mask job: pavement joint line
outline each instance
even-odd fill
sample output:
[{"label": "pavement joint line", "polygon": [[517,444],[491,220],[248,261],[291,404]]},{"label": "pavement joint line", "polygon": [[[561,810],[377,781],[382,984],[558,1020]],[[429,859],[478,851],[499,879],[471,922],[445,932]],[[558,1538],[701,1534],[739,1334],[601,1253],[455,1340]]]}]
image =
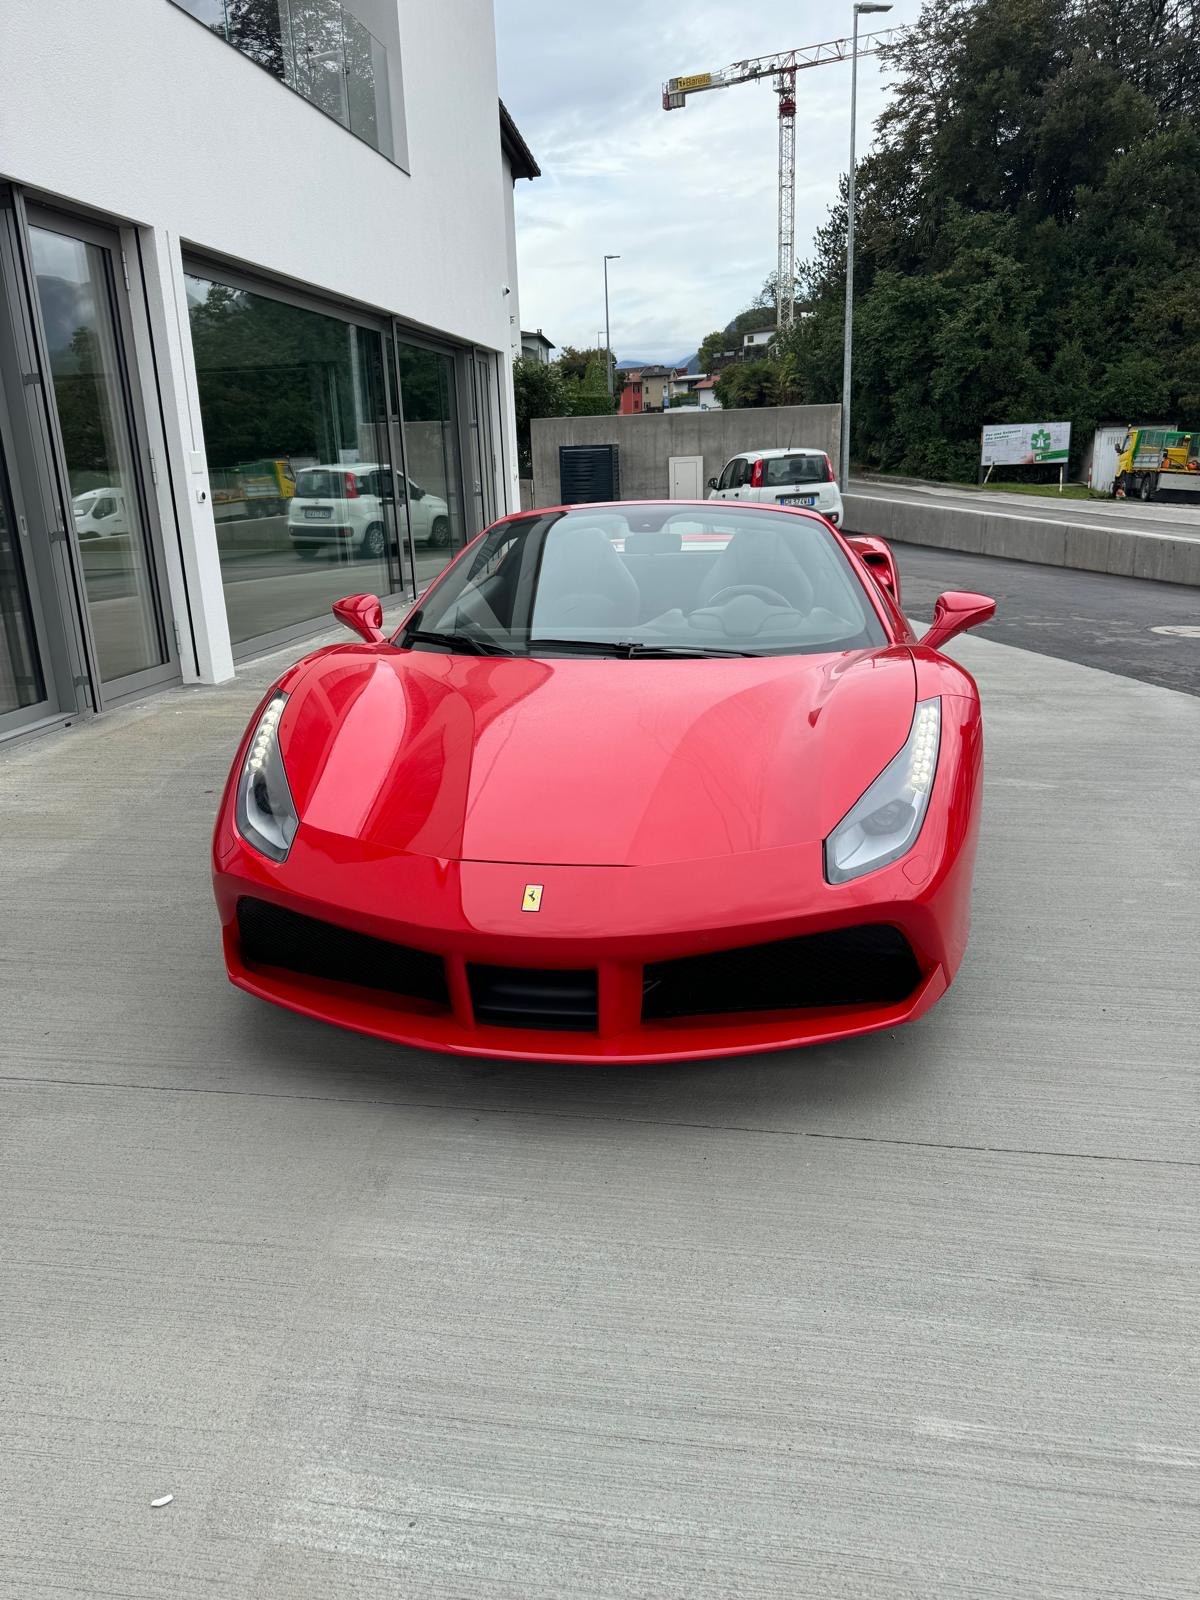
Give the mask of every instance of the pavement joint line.
[{"label": "pavement joint line", "polygon": [[[981,508],[974,514],[1000,516],[1007,519],[1091,532],[1099,531],[1136,536],[1139,540],[1143,539],[1173,541],[1181,539],[1190,543],[1195,542],[1200,535],[1183,531],[1163,533],[1148,529],[1136,529],[1114,525],[1111,529],[1100,523],[1073,522],[1048,513],[1042,516],[999,508]],[[861,499],[888,505],[895,503],[890,496],[869,495],[851,489],[848,493]]]},{"label": "pavement joint line", "polygon": [[19,1085],[42,1085],[57,1088],[109,1089],[145,1093],[214,1095],[274,1100],[458,1112],[475,1115],[544,1117],[553,1120],[684,1129],[796,1139],[811,1139],[902,1148],[1117,1163],[1188,1169],[1200,1168],[1200,1161],[1065,1150],[1051,1150],[897,1138],[800,1129],[773,1128],[754,1125],[700,1123],[658,1118],[589,1114],[576,1111],[557,1111],[526,1106],[505,1107],[329,1095],[282,1093],[273,1091],[229,1088],[126,1083],[109,1080],[77,1080],[0,1074],[0,1083]]}]

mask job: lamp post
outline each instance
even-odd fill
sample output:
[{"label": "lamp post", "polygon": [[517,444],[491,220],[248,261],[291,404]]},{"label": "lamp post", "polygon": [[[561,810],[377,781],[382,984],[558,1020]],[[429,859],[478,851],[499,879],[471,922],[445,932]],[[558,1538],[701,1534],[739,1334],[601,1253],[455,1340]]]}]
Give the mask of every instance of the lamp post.
[{"label": "lamp post", "polygon": [[610,400],[613,396],[614,389],[609,310],[608,273],[608,262],[622,258],[617,254],[605,254],[604,259],[605,326],[607,388]]},{"label": "lamp post", "polygon": [[842,492],[846,492],[848,485],[850,440],[854,279],[855,210],[855,152],[858,34],[860,15],[888,12],[892,6],[879,0],[858,0],[854,6],[850,122],[850,145],[847,208],[847,256],[845,302],[841,424],[839,458],[839,479]]}]

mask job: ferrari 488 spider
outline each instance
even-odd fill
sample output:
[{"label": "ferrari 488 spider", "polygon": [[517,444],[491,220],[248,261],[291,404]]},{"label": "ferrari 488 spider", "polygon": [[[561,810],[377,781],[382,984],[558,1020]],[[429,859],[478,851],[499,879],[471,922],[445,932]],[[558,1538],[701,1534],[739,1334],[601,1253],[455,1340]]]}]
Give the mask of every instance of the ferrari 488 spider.
[{"label": "ferrari 488 spider", "polygon": [[304,1014],[397,1041],[470,1055],[613,1062],[700,1057],[774,1049],[894,1026],[923,1014],[946,989],[964,953],[980,803],[982,736],[977,686],[938,646],[993,614],[994,602],[978,594],[943,594],[920,641],[903,616],[892,552],[879,540],[844,537],[815,512],[676,500],[579,506],[508,516],[466,547],[389,637],[375,596],[351,596],[333,608],[360,638],[316,651],[288,670],[261,701],[237,753],[215,827],[214,874],[229,976],[241,989]]}]

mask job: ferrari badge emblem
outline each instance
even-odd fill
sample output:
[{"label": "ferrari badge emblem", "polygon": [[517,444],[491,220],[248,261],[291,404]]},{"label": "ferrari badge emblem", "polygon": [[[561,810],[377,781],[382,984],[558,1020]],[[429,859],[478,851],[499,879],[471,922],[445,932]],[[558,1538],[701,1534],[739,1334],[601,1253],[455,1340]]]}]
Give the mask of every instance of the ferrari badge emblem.
[{"label": "ferrari badge emblem", "polygon": [[524,889],[522,904],[522,912],[536,912],[540,911],[543,888],[542,884],[527,884]]}]

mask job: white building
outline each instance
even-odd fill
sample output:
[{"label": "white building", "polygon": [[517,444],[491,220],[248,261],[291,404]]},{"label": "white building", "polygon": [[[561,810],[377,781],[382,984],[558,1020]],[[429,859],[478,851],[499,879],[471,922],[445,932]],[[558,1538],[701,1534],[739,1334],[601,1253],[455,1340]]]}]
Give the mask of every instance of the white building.
[{"label": "white building", "polygon": [[332,599],[352,590],[410,594],[484,523],[519,504],[510,361],[521,347],[511,186],[539,169],[497,96],[492,0],[4,0],[0,60],[0,737],[116,703],[162,684],[227,680],[239,658],[324,625]]},{"label": "white building", "polygon": [[540,329],[534,330],[522,330],[521,335],[522,354],[528,359],[544,365],[551,364],[551,353],[556,347]]},{"label": "white building", "polygon": [[752,331],[743,336],[743,358],[748,359],[756,359],[767,354],[777,335],[777,328]]}]

